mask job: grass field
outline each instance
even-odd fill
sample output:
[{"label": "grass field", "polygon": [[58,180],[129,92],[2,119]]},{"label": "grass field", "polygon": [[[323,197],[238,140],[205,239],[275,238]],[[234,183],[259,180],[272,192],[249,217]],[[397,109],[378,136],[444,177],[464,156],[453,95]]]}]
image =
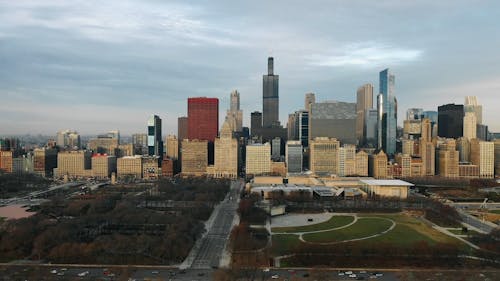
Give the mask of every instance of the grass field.
[{"label": "grass field", "polygon": [[490,213],[499,214],[500,214],[500,210],[490,210]]},{"label": "grass field", "polygon": [[343,226],[348,224],[354,221],[354,216],[334,216],[325,222],[305,226],[289,227],[278,227],[272,228],[272,232],[287,233],[307,232],[327,229],[331,229]]},{"label": "grass field", "polygon": [[332,242],[337,242],[346,240],[357,239],[378,234],[390,228],[393,222],[382,218],[360,218],[356,223],[349,227],[337,230],[307,234],[303,236],[304,241],[313,242],[325,243]]},{"label": "grass field", "polygon": [[[337,230],[327,231],[318,233],[304,234],[303,239],[309,242],[337,242],[345,240],[370,236],[387,230],[393,223],[386,219],[392,219],[396,224],[395,228],[382,235],[364,240],[349,242],[361,245],[370,246],[387,243],[403,248],[412,248],[416,242],[424,241],[432,245],[439,243],[453,244],[464,250],[470,250],[469,246],[455,238],[444,234],[432,228],[417,218],[402,214],[359,214],[357,222],[349,227]],[[294,248],[302,244],[298,235],[288,234],[272,235],[272,253],[275,255],[283,255],[293,253]],[[319,230],[318,224],[315,229]],[[329,229],[332,227],[327,227],[323,229]]]}]

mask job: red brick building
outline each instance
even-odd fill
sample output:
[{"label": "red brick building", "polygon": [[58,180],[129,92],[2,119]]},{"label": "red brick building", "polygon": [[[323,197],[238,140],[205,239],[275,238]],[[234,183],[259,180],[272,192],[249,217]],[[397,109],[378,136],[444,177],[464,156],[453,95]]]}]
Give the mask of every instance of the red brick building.
[{"label": "red brick building", "polygon": [[193,139],[206,140],[213,143],[218,134],[218,130],[219,100],[216,98],[198,97],[196,98],[188,98],[188,139],[193,140]]}]

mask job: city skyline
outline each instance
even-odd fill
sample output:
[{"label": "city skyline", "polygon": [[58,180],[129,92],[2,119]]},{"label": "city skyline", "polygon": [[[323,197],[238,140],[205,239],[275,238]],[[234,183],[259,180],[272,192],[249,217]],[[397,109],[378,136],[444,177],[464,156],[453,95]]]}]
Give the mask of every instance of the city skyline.
[{"label": "city skyline", "polygon": [[[0,2],[0,42],[0,59],[2,63],[0,70],[0,135],[27,133],[53,135],[64,129],[73,129],[84,135],[92,135],[118,128],[124,135],[145,132],[147,117],[154,113],[162,119],[164,136],[177,132],[177,117],[187,116],[187,98],[202,96],[220,98],[219,115],[224,116],[229,107],[229,93],[235,89],[240,92],[244,126],[250,127],[250,113],[262,110],[262,74],[267,73],[265,60],[269,55],[275,58],[274,73],[280,74],[280,122],[286,126],[287,115],[303,108],[304,94],[314,92],[318,102],[329,100],[355,102],[357,87],[369,82],[378,90],[378,73],[388,67],[397,78],[395,93],[398,99],[398,122],[400,126],[407,108],[420,108],[437,111],[438,106],[451,103],[462,104],[465,96],[476,96],[483,106],[483,122],[493,132],[500,131],[500,113],[495,112],[496,94],[500,89],[498,74],[500,56],[496,50],[500,39],[496,35],[493,20],[499,16],[498,2],[488,1],[472,6],[467,1],[403,3],[396,1],[369,3],[320,2],[305,9],[297,2],[284,10],[284,2],[271,2],[263,11],[257,3],[236,3],[221,1],[209,4],[161,3],[152,1],[140,2],[74,3],[70,1],[45,3],[38,1],[9,2]],[[390,12],[392,17],[380,18],[381,12]],[[220,127],[225,118],[218,118]],[[296,23],[295,18],[302,18],[301,23]]]}]

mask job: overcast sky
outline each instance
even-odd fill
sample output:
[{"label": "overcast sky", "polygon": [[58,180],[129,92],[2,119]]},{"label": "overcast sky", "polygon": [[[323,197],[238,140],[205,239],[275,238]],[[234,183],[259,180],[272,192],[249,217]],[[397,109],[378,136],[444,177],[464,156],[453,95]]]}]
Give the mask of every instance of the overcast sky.
[{"label": "overcast sky", "polygon": [[187,98],[196,96],[219,97],[221,123],[229,104],[229,94],[234,88],[240,92],[245,126],[249,126],[249,112],[262,110],[262,75],[267,72],[267,56],[275,57],[275,74],[280,74],[280,119],[286,126],[287,114],[303,107],[305,92],[314,92],[318,101],[335,100],[354,102],[357,88],[364,83],[372,83],[378,93],[378,72],[389,67],[396,77],[396,94],[399,104],[398,123],[402,123],[407,107],[417,107],[432,110],[445,103],[463,103],[465,95],[475,95],[483,106],[483,123],[489,125],[492,132],[500,130],[500,1],[403,1],[399,0],[359,1],[152,1],[141,0],[93,1],[0,0],[0,135],[29,133],[54,135],[57,130],[74,129],[83,134],[92,134],[119,129],[123,135],[145,131],[148,115],[156,114],[163,118],[163,135],[177,132],[177,117],[187,115]]}]

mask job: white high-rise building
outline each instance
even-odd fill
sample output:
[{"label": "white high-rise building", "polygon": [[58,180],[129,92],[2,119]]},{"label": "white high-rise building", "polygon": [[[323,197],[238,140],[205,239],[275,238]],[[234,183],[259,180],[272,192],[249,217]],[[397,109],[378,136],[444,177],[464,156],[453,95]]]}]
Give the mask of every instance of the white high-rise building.
[{"label": "white high-rise building", "polygon": [[465,113],[469,112],[473,112],[476,116],[476,120],[477,124],[482,124],[482,105],[478,104],[476,96],[466,96],[465,99],[464,109]]},{"label": "white high-rise building", "polygon": [[240,109],[240,93],[236,90],[235,90],[231,92],[230,97],[230,108],[227,112],[227,115],[226,120],[228,121],[232,131],[236,131],[241,132],[242,130],[243,113]]},{"label": "white high-rise building", "polygon": [[468,140],[475,139],[476,137],[476,127],[477,123],[476,114],[473,112],[465,112],[465,115],[463,119],[463,137]]}]

